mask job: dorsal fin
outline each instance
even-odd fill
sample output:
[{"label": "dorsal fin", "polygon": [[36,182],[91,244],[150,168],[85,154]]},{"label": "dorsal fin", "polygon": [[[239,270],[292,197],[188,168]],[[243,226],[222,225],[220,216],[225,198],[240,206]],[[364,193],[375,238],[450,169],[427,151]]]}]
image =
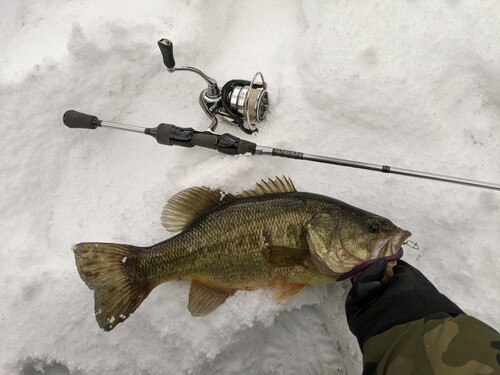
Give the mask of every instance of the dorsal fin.
[{"label": "dorsal fin", "polygon": [[204,187],[192,187],[179,192],[169,199],[167,203],[164,207],[161,216],[161,223],[169,232],[174,232],[183,230],[197,218],[204,213],[218,206],[227,195],[219,190],[214,190]]},{"label": "dorsal fin", "polygon": [[293,182],[288,178],[283,176],[282,178],[270,179],[267,182],[262,179],[255,189],[245,191],[235,196],[230,194],[226,194],[220,190],[212,189],[205,187],[194,187],[183,190],[179,192],[169,199],[167,203],[164,207],[161,216],[161,223],[169,232],[176,232],[184,229],[194,221],[198,217],[221,204],[236,198],[240,198],[260,196],[266,194],[283,193],[296,192]]},{"label": "dorsal fin", "polygon": [[276,177],[275,181],[274,179],[269,178],[267,182],[262,179],[260,183],[256,183],[257,187],[253,189],[244,191],[236,196],[238,198],[259,196],[267,194],[284,193],[289,193],[296,192],[293,182],[288,178],[282,175],[282,178]]}]

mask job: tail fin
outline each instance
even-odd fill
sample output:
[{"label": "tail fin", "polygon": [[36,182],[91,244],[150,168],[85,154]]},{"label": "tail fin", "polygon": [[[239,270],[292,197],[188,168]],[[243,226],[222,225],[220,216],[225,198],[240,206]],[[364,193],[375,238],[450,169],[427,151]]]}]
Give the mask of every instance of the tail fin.
[{"label": "tail fin", "polygon": [[95,308],[95,316],[100,327],[106,331],[110,331],[119,323],[125,320],[138,307],[151,291],[146,280],[140,277],[135,270],[137,262],[141,249],[135,246],[106,243],[81,243],[74,246],[73,250],[75,255],[76,264],[80,275],[90,289],[94,290]]}]

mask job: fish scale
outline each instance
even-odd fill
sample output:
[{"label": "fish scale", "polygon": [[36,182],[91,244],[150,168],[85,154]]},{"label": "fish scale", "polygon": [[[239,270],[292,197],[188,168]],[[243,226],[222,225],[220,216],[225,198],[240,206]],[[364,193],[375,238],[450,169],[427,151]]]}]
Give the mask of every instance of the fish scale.
[{"label": "fish scale", "polygon": [[227,195],[220,191],[199,187],[183,190],[169,200],[162,214],[162,224],[169,230],[181,230],[179,234],[155,245],[144,248],[128,245],[97,243],[82,243],[75,246],[75,257],[80,276],[94,292],[96,317],[101,328],[109,330],[128,317],[157,285],[174,279],[191,281],[188,308],[193,316],[203,316],[213,311],[238,290],[250,290],[275,287],[278,300],[291,297],[308,285],[319,285],[332,282],[355,267],[370,260],[374,253],[392,255],[410,233],[400,229],[386,219],[329,197],[296,191],[289,179],[284,178],[261,183],[254,189],[235,196]]},{"label": "fish scale", "polygon": [[[299,199],[291,204],[292,197],[284,195],[262,199],[245,198],[228,207],[222,206],[198,219],[193,225],[184,232],[151,248],[151,256],[144,256],[144,264],[141,268],[142,272],[155,283],[160,283],[169,279],[186,277],[198,279],[219,287],[245,289],[254,289],[270,286],[275,281],[282,279],[283,270],[279,269],[271,272],[266,252],[266,240],[271,240],[273,244],[286,247],[307,249],[306,241],[301,241],[301,233],[303,226],[316,210],[320,209],[323,203],[312,204]],[[287,269],[290,274],[289,280],[294,281],[294,275],[300,276],[301,271],[308,271],[301,265]],[[300,211],[296,210],[301,206],[310,206]],[[269,233],[269,239],[265,239],[265,232]],[[231,231],[227,230],[230,225]]]}]

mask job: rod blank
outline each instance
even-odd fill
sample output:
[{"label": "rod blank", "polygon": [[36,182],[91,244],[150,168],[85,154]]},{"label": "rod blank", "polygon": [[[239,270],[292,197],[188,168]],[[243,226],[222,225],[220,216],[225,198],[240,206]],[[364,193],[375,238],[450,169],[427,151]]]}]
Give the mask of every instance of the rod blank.
[{"label": "rod blank", "polygon": [[145,133],[148,128],[141,127],[133,125],[126,124],[114,122],[106,121],[100,121],[100,126],[104,128],[110,128],[139,133]]},{"label": "rod blank", "polygon": [[470,179],[463,178],[444,175],[426,172],[416,171],[408,169],[398,168],[392,166],[389,173],[432,180],[437,181],[447,182],[459,184],[468,186],[477,187],[500,191],[500,184],[498,184]]},{"label": "rod blank", "polygon": [[315,155],[292,151],[261,146],[257,146],[256,154],[267,155],[304,160],[355,168],[376,171],[384,173],[388,173],[438,181],[458,184],[500,191],[500,184],[469,179],[445,175],[432,173],[400,168],[377,164],[361,162],[351,160]]}]

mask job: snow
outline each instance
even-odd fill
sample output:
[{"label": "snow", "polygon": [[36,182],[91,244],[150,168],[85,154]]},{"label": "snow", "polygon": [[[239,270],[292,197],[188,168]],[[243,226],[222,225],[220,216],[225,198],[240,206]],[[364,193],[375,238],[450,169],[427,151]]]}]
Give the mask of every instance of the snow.
[{"label": "snow", "polygon": [[68,108],[94,114],[102,119],[151,127],[163,122],[204,129],[209,123],[196,100],[205,83],[189,72],[166,73],[156,42],[164,36],[174,41],[176,64],[198,67],[221,83],[234,78],[250,79],[259,69],[268,80],[272,109],[257,135],[248,136],[225,124],[217,130],[231,133],[263,145],[483,180],[500,183],[500,5],[495,1],[470,2],[454,1],[353,2],[188,0],[99,2],[78,0],[20,1],[1,3],[0,64],[0,197],[1,270],[0,275],[0,374],[140,374],[275,374],[358,374],[361,368],[361,354],[347,326],[343,306],[349,282],[309,289],[287,302],[275,303],[269,291],[239,292],[206,318],[193,318],[186,309],[189,284],[175,281],[159,286],[127,321],[108,333],[99,330],[93,315],[93,296],[77,273],[71,248],[78,241],[100,241],[150,245],[168,237],[158,218],[167,199],[185,187],[203,185],[235,192],[250,188],[259,179],[284,175],[291,177],[299,190],[329,195],[389,218],[399,226],[411,231],[421,250],[406,249],[405,259],[420,268],[441,290],[465,310],[495,328],[500,328],[498,245],[500,241],[500,192],[294,160],[247,156],[229,157],[208,150],[165,147],[144,136],[104,129],[92,131],[66,129],[61,116]]}]

